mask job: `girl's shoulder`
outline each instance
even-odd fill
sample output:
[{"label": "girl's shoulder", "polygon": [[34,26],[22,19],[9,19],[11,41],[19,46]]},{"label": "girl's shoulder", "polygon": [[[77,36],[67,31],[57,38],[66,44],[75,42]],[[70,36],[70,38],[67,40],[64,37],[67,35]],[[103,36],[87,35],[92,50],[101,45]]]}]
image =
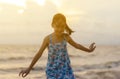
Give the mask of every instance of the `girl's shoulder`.
[{"label": "girl's shoulder", "polygon": [[50,36],[52,34],[48,34],[50,35],[47,35],[44,37],[44,42],[45,40],[48,44],[49,42]]},{"label": "girl's shoulder", "polygon": [[46,35],[44,39],[49,40],[49,39],[52,34],[48,34],[50,35]]},{"label": "girl's shoulder", "polygon": [[45,39],[48,43],[52,37],[52,35],[53,33],[46,35],[44,39],[44,41]]}]

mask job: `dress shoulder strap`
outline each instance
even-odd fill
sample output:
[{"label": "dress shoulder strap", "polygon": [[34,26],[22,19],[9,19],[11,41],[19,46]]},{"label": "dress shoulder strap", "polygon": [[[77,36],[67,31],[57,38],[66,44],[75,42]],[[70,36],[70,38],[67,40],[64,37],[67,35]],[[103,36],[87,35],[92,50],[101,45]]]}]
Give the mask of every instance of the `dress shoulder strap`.
[{"label": "dress shoulder strap", "polygon": [[66,35],[64,33],[63,38],[63,42],[66,46],[67,42],[66,44],[67,39],[66,41]]},{"label": "dress shoulder strap", "polygon": [[52,43],[52,35],[53,34],[49,35],[49,42]]},{"label": "dress shoulder strap", "polygon": [[63,37],[63,38],[66,42],[66,38],[67,34],[64,34]]}]

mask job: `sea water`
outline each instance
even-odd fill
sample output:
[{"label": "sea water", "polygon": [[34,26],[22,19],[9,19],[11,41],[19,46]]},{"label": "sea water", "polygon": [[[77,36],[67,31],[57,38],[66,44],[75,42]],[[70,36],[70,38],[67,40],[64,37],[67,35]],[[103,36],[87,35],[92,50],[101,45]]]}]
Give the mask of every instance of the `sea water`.
[{"label": "sea water", "polygon": [[[120,46],[97,46],[96,50],[94,52],[90,53],[85,52],[74,48],[75,47],[69,46],[68,47],[68,53],[71,61],[71,65],[73,69],[76,79],[120,79],[120,75],[119,77],[120,71]],[[22,79],[22,77],[19,77],[19,73],[22,69],[26,69],[30,64],[33,58],[38,51],[40,47],[39,45],[0,45],[0,79]],[[34,66],[29,75],[23,79],[46,79],[45,71],[47,60],[48,55],[48,51],[47,49],[43,52],[42,56]],[[87,48],[87,45],[86,46]]]}]

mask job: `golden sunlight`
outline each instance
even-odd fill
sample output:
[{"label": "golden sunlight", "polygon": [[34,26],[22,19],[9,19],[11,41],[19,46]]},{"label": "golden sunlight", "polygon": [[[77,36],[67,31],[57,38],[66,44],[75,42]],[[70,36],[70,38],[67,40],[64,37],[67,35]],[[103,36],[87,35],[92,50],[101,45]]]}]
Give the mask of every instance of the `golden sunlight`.
[{"label": "golden sunlight", "polygon": [[2,12],[2,8],[0,6],[0,14]]},{"label": "golden sunlight", "polygon": [[47,0],[35,0],[35,3],[36,1],[39,5],[44,6],[46,1]]},{"label": "golden sunlight", "polygon": [[63,4],[61,4],[61,0],[51,0],[53,4],[57,6],[58,7],[59,7]]},{"label": "golden sunlight", "polygon": [[24,10],[22,9],[20,10],[18,10],[19,15],[20,14],[23,14],[24,12]]},{"label": "golden sunlight", "polygon": [[2,7],[0,7],[0,11],[2,11]]},{"label": "golden sunlight", "polygon": [[65,14],[70,15],[81,15],[85,14],[83,11],[71,10],[67,11],[66,10]]},{"label": "golden sunlight", "polygon": [[0,0],[0,4],[1,3],[13,4],[17,6],[20,6],[25,7],[25,4],[26,0]]}]

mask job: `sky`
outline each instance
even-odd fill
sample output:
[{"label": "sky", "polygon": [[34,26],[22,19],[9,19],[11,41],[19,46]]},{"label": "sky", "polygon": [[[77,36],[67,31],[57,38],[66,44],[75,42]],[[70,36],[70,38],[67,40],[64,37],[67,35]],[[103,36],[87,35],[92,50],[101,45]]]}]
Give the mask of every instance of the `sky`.
[{"label": "sky", "polygon": [[0,44],[41,44],[45,36],[53,32],[53,28],[51,27],[52,17],[57,13],[61,13],[65,15],[67,20],[67,23],[71,29],[72,28],[75,32],[70,36],[78,43],[85,44],[89,44],[93,42],[94,42],[99,45],[119,45],[120,43],[120,0],[0,0]]}]

